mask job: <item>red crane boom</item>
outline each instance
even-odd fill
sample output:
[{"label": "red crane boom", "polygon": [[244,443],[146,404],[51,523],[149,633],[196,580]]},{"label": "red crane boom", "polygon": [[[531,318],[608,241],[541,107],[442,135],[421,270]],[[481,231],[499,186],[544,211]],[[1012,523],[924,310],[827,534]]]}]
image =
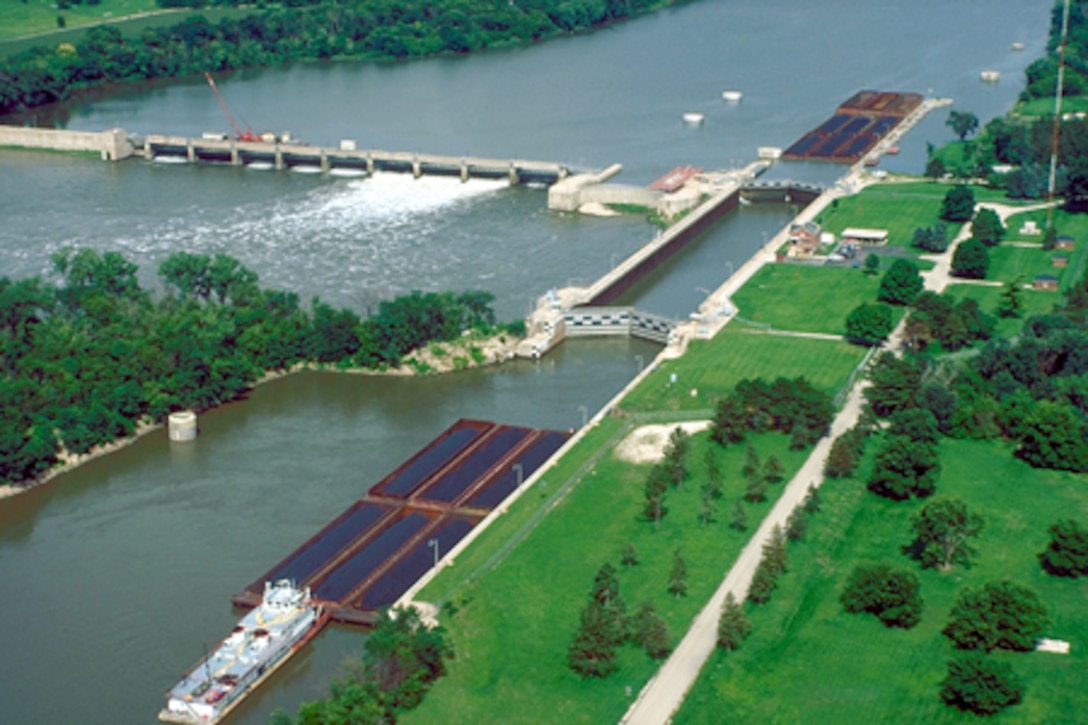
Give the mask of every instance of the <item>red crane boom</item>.
[{"label": "red crane boom", "polygon": [[258,139],[248,127],[243,131],[237,122],[211,74],[206,72],[205,77],[217,99],[232,129],[237,140],[244,141],[255,141]]}]

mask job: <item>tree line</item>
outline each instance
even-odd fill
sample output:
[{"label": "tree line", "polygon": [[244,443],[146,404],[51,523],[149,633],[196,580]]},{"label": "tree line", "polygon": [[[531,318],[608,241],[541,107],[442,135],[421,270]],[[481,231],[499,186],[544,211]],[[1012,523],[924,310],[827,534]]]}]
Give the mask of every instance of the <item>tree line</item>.
[{"label": "tree line", "polygon": [[176,253],[159,265],[158,278],[166,292],[157,299],[140,285],[137,266],[119,253],[86,249],[54,255],[54,279],[0,280],[0,481],[27,482],[47,472],[63,453],[78,454],[133,433],[141,421],[161,422],[170,412],[182,409],[202,410],[241,396],[268,371],[284,371],[302,362],[381,369],[398,366],[405,355],[429,342],[456,339],[468,328],[488,333],[524,334],[524,324],[496,325],[489,291],[412,293],[382,302],[376,315],[363,320],[350,309],[336,309],[315,297],[307,310],[296,293],[260,288],[257,274],[229,256]]},{"label": "tree line", "polygon": [[[547,37],[583,30],[672,4],[677,0],[521,0],[517,3],[494,0],[288,0],[281,5],[263,7],[260,2],[253,13],[213,23],[197,13],[169,27],[146,28],[133,37],[126,37],[113,25],[90,28],[81,42],[54,47],[38,46],[0,61],[0,115],[68,99],[75,89],[103,83],[175,77],[275,65],[303,59],[357,58],[398,60],[445,54],[459,54],[507,45],[534,42]],[[234,0],[212,3],[201,0],[161,0],[163,6],[237,5]]]}]

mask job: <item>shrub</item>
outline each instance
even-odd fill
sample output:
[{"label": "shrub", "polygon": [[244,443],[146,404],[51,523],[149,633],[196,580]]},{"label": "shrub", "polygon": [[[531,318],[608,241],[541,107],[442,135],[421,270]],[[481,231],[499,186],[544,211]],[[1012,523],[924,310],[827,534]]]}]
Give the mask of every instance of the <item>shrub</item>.
[{"label": "shrub", "polygon": [[1067,519],[1054,524],[1049,530],[1051,538],[1046,550],[1040,555],[1041,565],[1051,575],[1076,578],[1083,575],[1088,575],[1088,532],[1075,521]]},{"label": "shrub", "polygon": [[994,649],[1029,651],[1034,647],[1035,640],[1049,623],[1047,610],[1035,592],[1011,581],[987,582],[980,588],[965,587],[958,593],[947,625],[943,631],[960,649],[979,649],[988,652]]},{"label": "shrub", "polygon": [[946,704],[981,715],[992,715],[1009,706],[1021,702],[1025,687],[1009,665],[977,653],[973,653],[951,660],[948,665],[948,674],[942,684],[941,697]]},{"label": "shrub", "polygon": [[855,567],[841,596],[841,600],[847,612],[854,613],[868,612],[875,615],[888,627],[912,628],[920,621],[923,603],[920,593],[920,583],[917,575],[908,570],[896,569],[887,564],[874,564]]}]

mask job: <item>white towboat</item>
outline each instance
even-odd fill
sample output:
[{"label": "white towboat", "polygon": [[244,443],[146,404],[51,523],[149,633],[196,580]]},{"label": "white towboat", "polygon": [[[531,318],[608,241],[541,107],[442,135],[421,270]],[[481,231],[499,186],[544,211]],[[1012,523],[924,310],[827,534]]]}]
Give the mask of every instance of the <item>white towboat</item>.
[{"label": "white towboat", "polygon": [[240,702],[297,649],[311,632],[318,619],[318,607],[312,602],[309,588],[298,588],[286,579],[266,583],[262,603],[246,615],[216,649],[195,665],[167,694],[167,705],[158,718],[165,722],[202,725],[216,723]]},{"label": "white towboat", "polygon": [[741,101],[743,96],[743,92],[736,90],[727,90],[722,93],[723,100],[728,102],[735,103]]},{"label": "white towboat", "polygon": [[703,123],[704,119],[704,114],[696,112],[683,113],[682,118],[684,123],[690,125],[699,125]]}]

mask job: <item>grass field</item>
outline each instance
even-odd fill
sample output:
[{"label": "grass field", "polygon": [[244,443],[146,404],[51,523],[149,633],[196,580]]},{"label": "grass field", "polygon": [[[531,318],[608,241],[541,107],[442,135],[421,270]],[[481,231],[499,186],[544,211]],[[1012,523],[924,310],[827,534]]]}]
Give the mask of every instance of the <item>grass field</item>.
[{"label": "grass field", "polygon": [[31,35],[47,33],[57,30],[57,16],[64,16],[68,27],[79,27],[136,14],[161,10],[154,0],[103,0],[97,5],[82,3],[60,11],[53,0],[8,0],[0,5],[0,41]]},{"label": "grass field", "polygon": [[[667,622],[675,644],[714,590],[751,533],[734,532],[728,525],[733,504],[743,491],[744,446],[718,449],[727,487],[716,520],[704,529],[698,522],[704,449],[712,445],[706,433],[695,437],[688,468],[694,474],[681,489],[671,491],[666,501],[668,511],[659,530],[641,517],[644,481],[650,466],[628,464],[607,453],[555,509],[485,577],[459,590],[453,600],[458,611],[442,616],[457,654],[448,676],[439,681],[419,709],[404,716],[403,723],[462,722],[616,722],[628,706],[627,685],[636,694],[658,665],[632,645],[620,649],[619,671],[605,679],[584,681],[566,667],[566,652],[597,568],[609,561],[620,570],[621,592],[631,612],[650,599]],[[789,472],[797,469],[807,452],[788,451],[788,437],[773,433],[754,439],[763,457],[775,451]],[[680,547],[688,567],[689,595],[676,599],[666,589],[674,550]],[[461,577],[468,562],[460,560],[420,596],[427,600],[447,585],[441,580]],[[640,565],[627,568],[618,564],[625,543],[633,542],[640,555]],[[772,504],[745,504],[753,527]],[[505,538],[501,531],[487,531],[485,536],[495,543]],[[549,487],[561,485],[561,480],[549,475]],[[782,484],[772,486],[772,497]]]},{"label": "grass field", "polygon": [[[844,228],[854,227],[888,229],[889,234],[888,245],[903,248],[913,254],[923,253],[911,246],[915,229],[919,227],[930,227],[940,223],[939,214],[944,197],[950,187],[945,184],[930,182],[875,184],[865,188],[857,195],[840,199],[837,206],[830,207],[821,214],[824,230],[840,235]],[[960,225],[946,223],[948,239],[952,239],[958,231]]]},{"label": "grass field", "polygon": [[[1039,116],[1054,117],[1055,98],[1037,98],[1024,103],[1016,104],[1015,113],[1024,116]],[[1062,100],[1062,113],[1088,112],[1088,97],[1082,96],[1064,96]]]},{"label": "grass field", "polygon": [[[843,342],[772,335],[748,329],[734,322],[726,326],[713,340],[692,342],[682,359],[663,362],[655,372],[625,398],[621,406],[628,411],[671,411],[712,409],[719,399],[728,395],[740,380],[762,377],[768,380],[804,376],[815,386],[832,394],[836,394],[865,353],[865,348]],[[676,383],[671,382],[671,374],[677,374]]]},{"label": "grass field", "polygon": [[1030,284],[1037,275],[1048,274],[1056,276],[1061,287],[1066,287],[1066,275],[1071,276],[1071,269],[1054,267],[1050,259],[1057,254],[1069,254],[1062,252],[1048,251],[1041,248],[1032,248],[1005,246],[1001,245],[989,249],[990,265],[986,279],[1005,282],[1021,278],[1025,284]]},{"label": "grass field", "polygon": [[791,548],[791,566],[770,604],[750,611],[754,632],[738,652],[713,654],[674,723],[719,723],[726,712],[733,722],[978,722],[976,718],[945,707],[937,695],[952,649],[940,632],[947,620],[953,599],[960,587],[1008,577],[1037,591],[1049,608],[1052,624],[1045,635],[1073,641],[1071,656],[1001,653],[994,655],[1011,663],[1028,687],[1024,702],[997,718],[1009,722],[1080,722],[1088,702],[1084,673],[1088,658],[1088,594],[1083,581],[1051,578],[1042,571],[1036,557],[1048,541],[1047,528],[1061,517],[1088,521],[1088,476],[1033,469],[1013,457],[1002,443],[942,440],[942,471],[937,494],[958,496],[987,520],[976,546],[980,552],[972,569],[957,567],[947,574],[919,569],[925,606],[921,623],[909,631],[886,629],[873,616],[845,614],[839,599],[846,577],[858,562],[886,561],[918,570],[898,549],[909,542],[909,518],[922,504],[890,502],[867,492],[859,481],[829,481],[821,490],[824,508],[813,517],[808,540]]},{"label": "grass field", "polygon": [[868,276],[860,269],[841,267],[814,267],[784,264],[768,264],[758,271],[732,298],[742,318],[771,326],[775,329],[845,335],[845,319],[849,312],[862,303],[875,302],[880,283],[880,275]]}]

